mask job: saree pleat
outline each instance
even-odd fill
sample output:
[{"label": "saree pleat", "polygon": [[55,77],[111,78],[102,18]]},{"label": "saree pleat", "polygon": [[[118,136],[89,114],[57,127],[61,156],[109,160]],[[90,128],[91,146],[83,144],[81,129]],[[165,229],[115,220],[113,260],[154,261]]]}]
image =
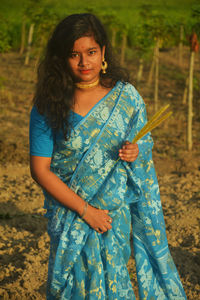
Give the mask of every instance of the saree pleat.
[{"label": "saree pleat", "polygon": [[75,127],[68,142],[61,140],[56,143],[50,169],[81,197],[97,208],[108,209],[113,220],[112,229],[101,235],[91,228],[76,214],[60,204],[45,192],[45,206],[47,210],[48,224],[48,230],[51,240],[47,292],[47,299],[88,299],[92,300],[101,299],[117,300],[124,299],[131,300],[135,298],[127,268],[127,263],[130,256],[130,234],[132,225],[134,254],[136,265],[140,299],[186,299],[177,271],[170,254],[167,241],[158,185],[151,155],[153,144],[150,133],[138,142],[140,151],[137,159],[133,164],[121,161],[115,163],[118,156],[118,151],[125,140],[131,140],[146,122],[146,110],[142,99],[132,85],[118,82],[111,92],[91,110],[89,114]]}]

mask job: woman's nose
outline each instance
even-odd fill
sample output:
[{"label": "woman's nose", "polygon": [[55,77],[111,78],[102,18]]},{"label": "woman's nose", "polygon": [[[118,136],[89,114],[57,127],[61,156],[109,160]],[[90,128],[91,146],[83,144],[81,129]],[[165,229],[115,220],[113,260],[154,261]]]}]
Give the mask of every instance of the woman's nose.
[{"label": "woman's nose", "polygon": [[79,66],[83,66],[87,65],[87,59],[85,55],[80,55]]}]

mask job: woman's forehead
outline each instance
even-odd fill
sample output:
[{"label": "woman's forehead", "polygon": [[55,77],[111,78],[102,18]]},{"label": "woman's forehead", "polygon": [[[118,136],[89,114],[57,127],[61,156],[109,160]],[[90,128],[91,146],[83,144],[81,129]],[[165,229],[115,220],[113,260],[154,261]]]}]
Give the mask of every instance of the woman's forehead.
[{"label": "woman's forehead", "polygon": [[96,41],[93,36],[84,36],[80,38],[75,41],[73,47],[73,51],[82,51],[87,49],[96,48],[100,48],[99,44]]}]

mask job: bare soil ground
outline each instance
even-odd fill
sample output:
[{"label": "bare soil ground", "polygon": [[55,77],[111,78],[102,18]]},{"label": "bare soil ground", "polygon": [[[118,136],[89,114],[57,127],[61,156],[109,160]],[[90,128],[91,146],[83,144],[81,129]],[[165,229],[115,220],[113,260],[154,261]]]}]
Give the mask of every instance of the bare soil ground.
[{"label": "bare soil ground", "polygon": [[[24,67],[22,58],[14,52],[0,56],[0,175],[1,188],[0,209],[0,299],[45,299],[45,287],[49,249],[49,240],[46,230],[46,221],[43,215],[43,196],[41,190],[33,181],[30,176],[28,164],[29,159],[28,150],[28,130],[29,116],[35,81],[35,73],[34,66]],[[168,238],[170,249],[184,286],[188,299],[193,300],[200,299],[200,245],[199,241],[200,199],[200,159],[199,134],[200,114],[199,110],[200,102],[199,90],[194,91],[193,151],[189,152],[186,149],[186,130],[187,112],[186,105],[182,105],[183,88],[188,66],[188,51],[185,52],[183,69],[179,69],[177,65],[176,49],[166,52],[161,53],[161,63],[160,70],[161,74],[159,92],[160,106],[170,102],[173,112],[173,117],[158,128],[153,131],[153,135],[155,143],[154,150],[154,156],[159,182]],[[138,87],[146,102],[149,116],[153,113],[152,104],[153,88],[147,88],[146,82],[149,65],[144,71],[144,78]],[[134,288],[137,292],[134,259],[130,259],[129,264],[130,275],[132,279]],[[198,59],[195,64],[197,77],[200,77],[200,68]],[[137,70],[137,65],[130,68],[133,80]]]}]

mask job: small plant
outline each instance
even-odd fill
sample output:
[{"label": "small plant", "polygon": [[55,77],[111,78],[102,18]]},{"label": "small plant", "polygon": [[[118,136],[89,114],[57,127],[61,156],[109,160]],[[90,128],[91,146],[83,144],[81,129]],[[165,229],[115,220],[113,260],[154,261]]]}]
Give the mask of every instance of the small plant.
[{"label": "small plant", "polygon": [[11,40],[10,36],[9,31],[8,23],[6,22],[2,19],[0,21],[0,50],[1,54],[3,52],[8,52],[11,48]]}]

